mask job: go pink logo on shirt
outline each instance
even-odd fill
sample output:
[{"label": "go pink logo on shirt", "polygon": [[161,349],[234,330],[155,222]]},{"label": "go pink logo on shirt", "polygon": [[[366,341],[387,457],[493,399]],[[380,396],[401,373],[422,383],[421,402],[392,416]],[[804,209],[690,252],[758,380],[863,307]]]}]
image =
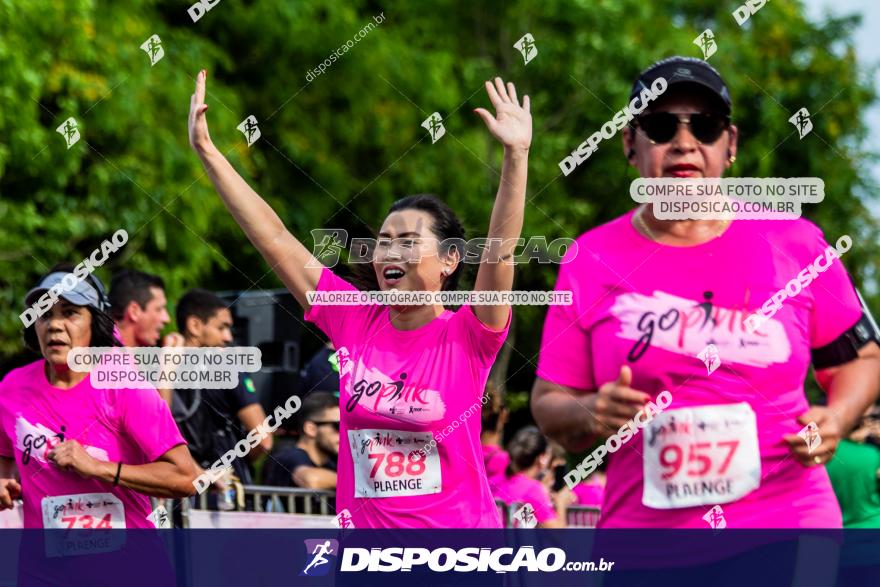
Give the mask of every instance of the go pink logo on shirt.
[{"label": "go pink logo on shirt", "polygon": [[[43,463],[47,462],[47,455],[50,450],[65,440],[65,427],[61,425],[61,430],[58,434],[38,423],[32,424],[19,414],[16,419],[16,446],[22,453],[22,464],[27,465],[32,458]],[[83,445],[87,453],[98,460],[109,461],[108,453],[102,449],[95,447]]]},{"label": "go pink logo on shirt", "polygon": [[340,359],[340,377],[343,389],[347,391],[346,411],[350,412],[359,406],[371,413],[414,423],[423,423],[441,420],[445,414],[446,408],[439,391],[429,389],[417,382],[407,381],[408,374],[402,371],[398,377],[391,377],[375,367],[366,367],[360,359],[352,361],[347,349],[343,347],[337,352]]},{"label": "go pink logo on shirt", "polygon": [[703,303],[655,290],[651,296],[635,293],[628,293],[618,296],[610,312],[622,324],[617,334],[621,338],[634,341],[628,356],[628,361],[635,362],[652,346],[682,355],[695,356],[710,342],[732,362],[759,367],[786,362],[791,355],[791,345],[781,324],[773,320],[775,328],[768,328],[765,333],[757,334],[748,332],[743,323],[749,312],[738,308],[725,308],[711,303],[712,292],[705,292]]}]

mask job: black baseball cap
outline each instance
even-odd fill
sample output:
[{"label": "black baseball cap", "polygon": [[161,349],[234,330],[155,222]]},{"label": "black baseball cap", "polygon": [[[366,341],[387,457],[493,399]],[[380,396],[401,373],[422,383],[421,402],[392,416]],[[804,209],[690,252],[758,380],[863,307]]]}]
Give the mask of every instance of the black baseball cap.
[{"label": "black baseball cap", "polygon": [[723,114],[730,115],[732,110],[732,104],[727,86],[718,71],[705,61],[697,58],[678,56],[673,56],[656,62],[640,73],[633,85],[630,96],[630,101],[637,96],[645,89],[650,87],[654,81],[661,77],[666,79],[668,87],[684,83],[696,84],[709,90],[719,100],[718,104],[722,107]]}]

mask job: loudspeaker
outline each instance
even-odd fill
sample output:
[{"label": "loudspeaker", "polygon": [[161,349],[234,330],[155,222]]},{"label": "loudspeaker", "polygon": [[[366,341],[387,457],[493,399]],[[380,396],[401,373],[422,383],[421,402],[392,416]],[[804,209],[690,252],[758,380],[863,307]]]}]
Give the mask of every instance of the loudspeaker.
[{"label": "loudspeaker", "polygon": [[230,310],[233,316],[234,346],[255,346],[261,349],[263,367],[269,367],[287,371],[297,371],[301,368],[300,343],[302,332],[302,310],[290,293],[285,290],[261,290],[242,292],[225,292],[217,294],[230,304]]},{"label": "loudspeaker", "polygon": [[[253,381],[258,400],[268,415],[278,406],[283,406],[291,395],[302,395],[302,389],[300,341],[303,329],[303,313],[300,306],[288,291],[282,289],[239,292],[217,292],[228,304],[233,317],[233,346],[255,346],[261,350],[261,370],[248,374]],[[283,422],[280,430],[276,434],[296,429],[296,416]]]},{"label": "loudspeaker", "polygon": [[[302,379],[299,371],[292,371],[269,367],[265,367],[259,371],[248,374],[251,378],[257,391],[257,397],[267,415],[272,413],[276,407],[285,405],[289,397],[296,395],[302,399]],[[288,432],[296,430],[297,414],[281,423],[281,428]]]}]

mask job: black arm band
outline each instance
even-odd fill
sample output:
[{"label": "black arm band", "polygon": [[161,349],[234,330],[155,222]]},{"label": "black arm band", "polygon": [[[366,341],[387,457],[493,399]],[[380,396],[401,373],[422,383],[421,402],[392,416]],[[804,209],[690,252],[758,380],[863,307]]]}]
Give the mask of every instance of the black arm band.
[{"label": "black arm band", "polygon": [[872,340],[880,343],[880,333],[869,312],[865,311],[857,322],[835,340],[829,344],[811,351],[812,363],[815,369],[821,369],[838,366],[857,358],[859,350]]},{"label": "black arm band", "polygon": [[121,472],[122,463],[121,460],[118,464],[118,466],[117,471],[113,482],[113,486],[118,486],[119,481]]}]

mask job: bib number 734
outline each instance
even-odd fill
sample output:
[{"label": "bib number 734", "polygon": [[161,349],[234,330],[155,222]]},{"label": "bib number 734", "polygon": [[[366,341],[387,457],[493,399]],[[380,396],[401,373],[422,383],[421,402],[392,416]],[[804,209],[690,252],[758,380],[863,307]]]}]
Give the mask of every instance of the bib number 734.
[{"label": "bib number 734", "polygon": [[61,522],[66,525],[67,529],[81,528],[84,529],[112,529],[112,514],[109,513],[100,518],[98,518],[88,514],[76,516],[65,516],[61,518]]}]

